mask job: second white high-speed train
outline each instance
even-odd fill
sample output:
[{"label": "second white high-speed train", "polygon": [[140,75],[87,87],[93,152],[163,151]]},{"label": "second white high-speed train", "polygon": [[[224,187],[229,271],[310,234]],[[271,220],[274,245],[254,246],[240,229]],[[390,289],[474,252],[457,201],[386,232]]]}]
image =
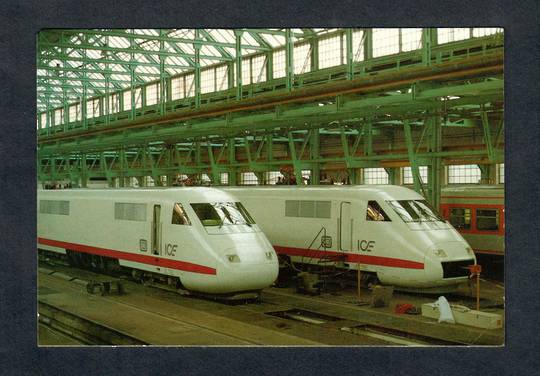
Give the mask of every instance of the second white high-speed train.
[{"label": "second white high-speed train", "polygon": [[133,274],[141,278],[165,278],[171,285],[201,293],[234,296],[256,297],[260,290],[272,284],[278,275],[278,265],[277,256],[272,246],[239,200],[231,195],[218,189],[196,187],[190,188],[149,189],[90,189],[38,190],[38,248],[66,255],[71,263],[81,266],[107,270],[111,267],[119,266],[132,269]]},{"label": "second white high-speed train", "polygon": [[476,263],[476,259],[470,246],[457,231],[432,208],[421,195],[410,189],[400,186],[376,185],[331,187],[323,186],[237,187],[225,190],[238,197],[254,217],[281,257],[285,257],[296,263],[320,265],[333,260],[339,268],[358,269],[377,278],[380,283],[410,289],[439,292],[454,290],[458,285],[467,281],[470,273],[467,267]]}]

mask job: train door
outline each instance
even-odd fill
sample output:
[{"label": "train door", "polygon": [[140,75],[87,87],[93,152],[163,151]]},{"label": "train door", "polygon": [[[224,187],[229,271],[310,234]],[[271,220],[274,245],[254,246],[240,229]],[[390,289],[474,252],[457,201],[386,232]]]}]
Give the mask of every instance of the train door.
[{"label": "train door", "polygon": [[353,223],[351,215],[351,202],[341,202],[340,205],[339,228],[338,230],[339,232],[339,251],[352,251],[352,241]]},{"label": "train door", "polygon": [[161,205],[153,205],[153,217],[151,225],[151,250],[154,255],[161,255],[162,232],[161,213]]}]

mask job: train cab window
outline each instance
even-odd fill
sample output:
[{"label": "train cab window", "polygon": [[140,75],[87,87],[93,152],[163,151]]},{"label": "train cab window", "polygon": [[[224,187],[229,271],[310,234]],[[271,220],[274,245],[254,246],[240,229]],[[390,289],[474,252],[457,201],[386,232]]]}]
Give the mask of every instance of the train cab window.
[{"label": "train cab window", "polygon": [[195,203],[191,205],[197,216],[200,220],[203,226],[217,226],[221,225],[222,221],[220,216],[215,209],[214,206],[209,203]]},{"label": "train cab window", "polygon": [[450,212],[450,216],[449,220],[452,225],[457,229],[471,229],[471,209],[467,208],[452,208]]},{"label": "train cab window", "polygon": [[241,202],[235,202],[236,206],[239,212],[247,223],[251,224],[255,224],[255,222],[254,220],[246,209]]},{"label": "train cab window", "polygon": [[251,227],[255,222],[241,203],[237,202],[217,202],[215,203],[195,203],[191,205],[204,227],[205,226],[213,226],[246,225]]},{"label": "train cab window", "polygon": [[420,223],[423,222],[434,222],[438,221],[445,222],[436,210],[432,208],[426,200],[399,200],[395,201],[386,201],[402,219],[405,223],[416,222]]},{"label": "train cab window", "polygon": [[191,223],[183,207],[180,203],[175,203],[173,210],[172,217],[172,224],[181,225],[191,225]]},{"label": "train cab window", "polygon": [[476,209],[476,226],[477,230],[490,231],[497,231],[499,228],[499,213],[497,209]]},{"label": "train cab window", "polygon": [[366,220],[369,221],[391,221],[387,215],[376,201],[369,201],[367,207],[366,216]]}]

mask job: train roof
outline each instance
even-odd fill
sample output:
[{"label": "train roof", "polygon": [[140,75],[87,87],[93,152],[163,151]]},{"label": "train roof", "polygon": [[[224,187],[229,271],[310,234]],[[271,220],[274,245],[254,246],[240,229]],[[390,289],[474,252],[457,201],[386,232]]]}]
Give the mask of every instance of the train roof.
[{"label": "train roof", "polygon": [[480,185],[472,184],[470,185],[457,185],[445,186],[442,190],[442,196],[466,196],[468,197],[485,196],[504,197],[504,185]]},{"label": "train roof", "polygon": [[144,188],[105,188],[87,189],[83,188],[52,190],[45,190],[39,189],[38,194],[52,197],[79,198],[97,198],[104,197],[112,199],[137,199],[148,198],[148,194],[156,198],[174,201],[179,199],[186,200],[222,201],[231,201],[231,194],[219,189],[210,187],[146,187]]},{"label": "train roof", "polygon": [[330,193],[338,196],[341,198],[346,198],[375,197],[385,199],[423,199],[423,197],[413,190],[402,186],[392,185],[343,185],[339,186],[333,185],[322,185],[316,186],[312,185],[306,186],[297,186],[279,185],[277,186],[256,186],[250,187],[246,186],[226,187],[225,190],[232,193],[258,192],[265,194],[278,194],[293,197],[299,197],[309,193],[312,197],[320,196],[328,198]]}]

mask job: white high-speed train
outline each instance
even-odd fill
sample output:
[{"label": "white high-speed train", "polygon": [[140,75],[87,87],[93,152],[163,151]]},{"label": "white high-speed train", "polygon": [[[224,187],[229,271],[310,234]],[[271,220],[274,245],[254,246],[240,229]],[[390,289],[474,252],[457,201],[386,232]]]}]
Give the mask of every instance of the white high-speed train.
[{"label": "white high-speed train", "polygon": [[278,276],[278,261],[274,249],[242,204],[232,195],[217,189],[195,188],[151,189],[106,189],[38,190],[38,249],[67,254],[69,260],[76,264],[106,269],[112,265],[132,268],[136,276],[166,277],[170,284],[171,280],[179,287],[196,292],[242,296],[256,296],[260,290],[272,284]]},{"label": "white high-speed train", "polygon": [[276,187],[232,187],[225,190],[239,198],[254,217],[281,257],[288,257],[294,263],[321,265],[333,260],[338,267],[364,271],[364,275],[376,277],[380,283],[407,289],[438,292],[455,290],[458,285],[467,281],[469,275],[468,266],[476,263],[476,259],[470,246],[456,230],[433,210],[422,196],[408,188],[388,185],[367,186],[313,187],[280,186]]}]

